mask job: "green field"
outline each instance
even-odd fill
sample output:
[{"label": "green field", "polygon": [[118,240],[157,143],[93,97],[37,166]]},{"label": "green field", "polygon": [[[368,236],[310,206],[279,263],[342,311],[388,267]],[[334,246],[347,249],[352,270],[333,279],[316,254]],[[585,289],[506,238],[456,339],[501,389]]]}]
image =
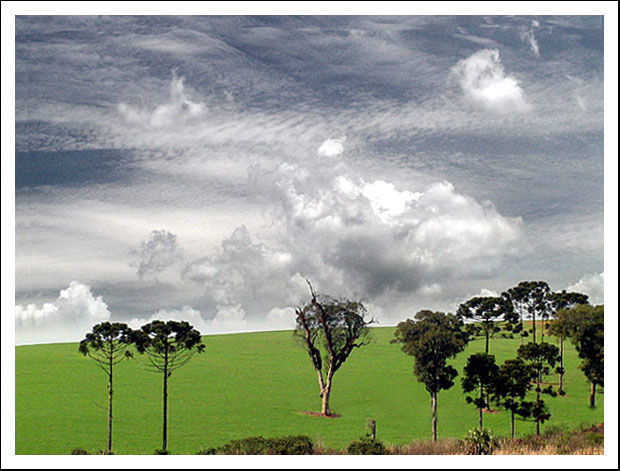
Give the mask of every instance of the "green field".
[{"label": "green field", "polygon": [[[312,417],[301,412],[321,410],[316,375],[306,354],[288,331],[211,336],[204,337],[205,353],[197,356],[186,366],[174,372],[169,381],[169,450],[176,454],[193,454],[202,448],[222,445],[232,439],[261,435],[265,437],[304,434],[329,447],[342,448],[365,433],[366,419],[376,419],[378,438],[388,444],[404,444],[416,438],[430,438],[430,405],[428,393],[412,374],[413,359],[400,351],[400,345],[390,343],[394,327],[372,328],[373,344],[354,352],[335,377],[331,400],[332,411],[340,418]],[[16,346],[15,405],[15,454],[69,454],[75,447],[92,451],[105,449],[107,432],[107,377],[92,361],[78,353],[76,344]],[[161,446],[161,375],[144,371],[133,359],[119,364],[115,372],[113,450],[118,454],[151,454]],[[552,417],[541,429],[553,426],[572,427],[603,422],[603,392],[599,392],[595,410],[588,407],[589,384],[577,366],[579,361],[572,345],[566,341],[565,384],[567,396],[547,399]],[[461,437],[477,424],[477,410],[465,402],[458,377],[454,388],[438,394],[438,438]],[[519,340],[493,339],[490,348],[500,362],[515,356]],[[500,436],[509,434],[509,413],[485,414],[485,424]],[[461,372],[468,355],[483,348],[483,340],[476,340],[451,363]],[[517,435],[534,433],[535,423],[518,420],[516,426]],[[554,374],[548,381],[558,381]]]}]

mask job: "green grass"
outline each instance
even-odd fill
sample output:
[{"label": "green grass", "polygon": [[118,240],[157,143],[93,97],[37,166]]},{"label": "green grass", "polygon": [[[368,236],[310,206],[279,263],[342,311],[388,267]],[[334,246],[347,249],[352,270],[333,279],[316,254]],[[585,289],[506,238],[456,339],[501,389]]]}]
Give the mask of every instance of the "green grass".
[{"label": "green grass", "polygon": [[[304,434],[327,446],[341,449],[365,433],[365,423],[370,417],[377,421],[377,437],[387,444],[404,444],[416,438],[430,438],[430,399],[422,384],[412,375],[413,359],[400,351],[400,345],[389,343],[395,328],[372,328],[374,343],[354,352],[334,378],[330,407],[340,418],[312,417],[301,412],[321,410],[316,375],[306,354],[293,338],[291,332],[268,332],[204,337],[205,353],[198,355],[187,365],[173,373],[169,382],[169,450],[176,454],[192,454],[200,449],[222,445],[230,440],[259,435],[267,437]],[[68,454],[75,448],[83,448],[92,452],[105,448],[107,432],[107,377],[92,361],[78,353],[76,344],[16,346],[15,409],[15,454]],[[151,454],[161,446],[161,375],[145,371],[132,359],[118,365],[115,375],[113,451],[118,454]],[[553,426],[573,428],[582,425],[603,422],[603,392],[599,392],[595,410],[588,407],[589,386],[578,366],[579,360],[571,344],[565,342],[565,387],[568,396],[547,399],[552,417],[542,428]],[[477,410],[465,402],[459,376],[453,388],[438,395],[438,438],[463,437],[468,430],[477,425]],[[492,339],[490,349],[500,362],[515,355],[520,340]],[[485,424],[499,436],[509,433],[509,414],[485,414]],[[476,340],[452,362],[460,373],[469,354],[483,349],[483,340]],[[516,427],[517,435],[533,434],[535,423],[518,420]],[[548,381],[558,381],[554,374]]]}]

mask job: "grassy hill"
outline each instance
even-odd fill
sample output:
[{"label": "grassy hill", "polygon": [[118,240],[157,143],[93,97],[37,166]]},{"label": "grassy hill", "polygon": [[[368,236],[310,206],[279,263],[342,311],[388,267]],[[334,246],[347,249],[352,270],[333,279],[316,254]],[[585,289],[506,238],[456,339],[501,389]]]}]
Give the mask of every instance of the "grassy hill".
[{"label": "grassy hill", "polygon": [[[313,417],[302,412],[321,410],[316,375],[306,354],[288,331],[209,336],[202,338],[207,350],[172,375],[169,382],[169,450],[176,454],[192,454],[202,448],[221,445],[233,439],[262,435],[266,437],[305,434],[329,447],[342,448],[365,433],[366,419],[373,418],[377,423],[377,437],[388,444],[404,444],[415,438],[430,438],[430,402],[428,393],[412,374],[413,358],[400,352],[400,345],[390,344],[394,327],[372,328],[374,343],[360,350],[356,350],[335,377],[331,400],[332,409],[340,418]],[[92,361],[78,353],[77,344],[16,346],[15,405],[15,454],[67,454],[77,447],[92,451],[105,449],[107,428],[107,377]],[[145,371],[133,359],[119,364],[115,373],[113,450],[118,454],[150,454],[161,445],[161,375]],[[573,427],[603,422],[603,392],[599,392],[595,410],[588,407],[589,386],[578,366],[579,360],[571,344],[566,341],[565,380],[566,397],[546,398],[552,417],[541,429],[553,426]],[[477,424],[477,410],[465,402],[459,376],[453,388],[438,395],[438,438],[460,437]],[[493,339],[490,347],[499,362],[516,355],[520,340]],[[509,413],[485,413],[485,425],[499,435],[509,434]],[[452,362],[460,374],[468,356],[484,348],[482,340],[476,340]],[[517,421],[517,436],[534,433],[534,422]],[[558,381],[554,374],[548,381]]]}]

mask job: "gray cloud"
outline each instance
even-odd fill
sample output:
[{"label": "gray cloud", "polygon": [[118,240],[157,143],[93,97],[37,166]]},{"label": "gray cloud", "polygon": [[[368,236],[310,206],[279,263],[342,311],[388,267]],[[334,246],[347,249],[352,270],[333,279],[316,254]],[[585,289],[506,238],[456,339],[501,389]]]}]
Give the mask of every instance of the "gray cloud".
[{"label": "gray cloud", "polygon": [[[541,17],[539,30],[529,17],[346,17],[134,17],[20,17],[16,19],[16,149],[31,178],[22,179],[16,195],[16,291],[22,304],[54,305],[54,293],[77,279],[102,291],[117,319],[148,319],[157,313],[199,315],[205,329],[285,327],[292,307],[308,299],[305,277],[330,294],[362,297],[386,322],[397,321],[417,308],[445,309],[483,288],[499,292],[524,278],[546,278],[560,289],[588,273],[602,272],[603,54],[600,18]],[[521,31],[534,31],[540,55],[525,53]],[[147,236],[153,228],[165,228],[161,238]],[[127,247],[133,247],[134,270],[128,264]]]},{"label": "gray cloud", "polygon": [[137,275],[141,278],[151,274],[156,275],[175,263],[181,259],[181,255],[177,251],[177,236],[174,234],[165,230],[153,230],[147,240],[141,242],[139,247],[130,249],[130,254],[136,258],[131,265],[137,268]]}]

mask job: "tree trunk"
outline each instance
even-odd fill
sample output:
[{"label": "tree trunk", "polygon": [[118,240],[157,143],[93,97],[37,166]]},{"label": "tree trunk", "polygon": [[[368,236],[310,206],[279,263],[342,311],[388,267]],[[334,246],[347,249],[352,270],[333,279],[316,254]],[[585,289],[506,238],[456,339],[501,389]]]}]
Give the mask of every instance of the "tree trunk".
[{"label": "tree trunk", "polygon": [[431,396],[431,417],[432,437],[432,441],[437,441],[437,393],[432,391]]},{"label": "tree trunk", "polygon": [[485,354],[489,354],[489,334],[488,330],[485,330]]},{"label": "tree trunk", "polygon": [[167,348],[165,350],[164,364],[163,395],[163,419],[162,442],[162,450],[165,451],[167,450],[167,391],[168,369],[168,353]]},{"label": "tree trunk", "polygon": [[329,406],[329,398],[331,390],[331,379],[332,378],[328,377],[324,386],[322,394],[322,402],[321,415],[330,416],[331,412]]},{"label": "tree trunk", "polygon": [[511,439],[514,439],[515,426],[515,422],[514,415],[515,415],[514,411],[511,410],[511,424],[510,433]]},{"label": "tree trunk", "polygon": [[589,404],[590,408],[594,408],[595,406],[595,400],[596,386],[596,382],[592,382],[591,385],[591,390],[589,398]]},{"label": "tree trunk", "polygon": [[[479,429],[482,430],[483,424],[483,410],[481,405],[480,404],[479,413]],[[482,403],[484,395],[484,390],[482,385],[481,383],[480,390],[480,402]]]},{"label": "tree trunk", "polygon": [[563,391],[563,372],[564,374],[563,365],[563,347],[564,339],[562,334],[560,337],[560,363],[559,384],[559,392],[562,393]]},{"label": "tree trunk", "polygon": [[[539,403],[540,399],[540,391],[541,373],[539,369],[537,376],[536,390],[536,394],[537,404]],[[536,418],[536,435],[539,436],[540,434],[540,418],[538,415]]]},{"label": "tree trunk", "polygon": [[112,445],[112,413],[113,391],[113,373],[112,368],[113,366],[112,357],[110,357],[109,368],[109,379],[108,410],[108,425],[107,448],[107,453],[110,454]]}]

